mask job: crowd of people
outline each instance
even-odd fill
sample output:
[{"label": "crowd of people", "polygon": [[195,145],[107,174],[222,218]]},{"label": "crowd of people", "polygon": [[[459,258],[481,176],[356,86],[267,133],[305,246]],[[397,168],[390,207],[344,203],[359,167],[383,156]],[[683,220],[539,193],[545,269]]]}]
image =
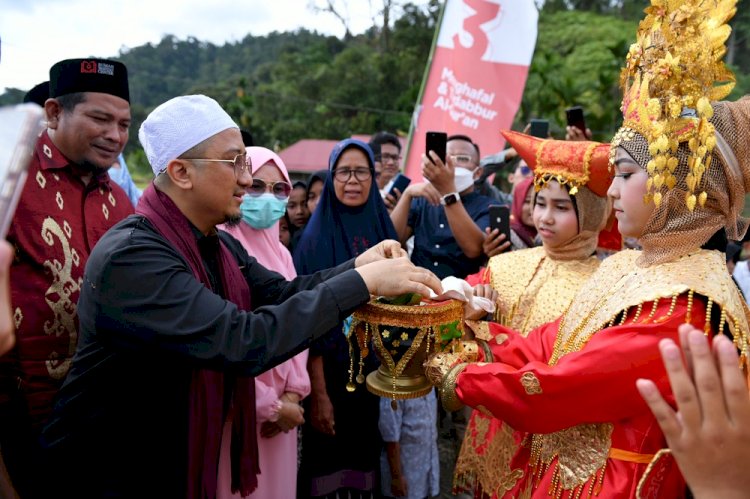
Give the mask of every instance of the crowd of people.
[{"label": "crowd of people", "polygon": [[[253,143],[214,99],[200,94],[174,97],[150,112],[137,133],[154,175],[144,191],[134,185],[122,155],[131,121],[127,67],[116,61],[94,58],[61,60],[24,99],[44,107],[46,127],[37,141],[10,232],[0,251],[0,497],[378,498],[391,497],[425,498],[440,495],[438,429],[444,414],[461,425],[451,493],[477,497],[747,497],[750,482],[743,466],[750,456],[750,394],[747,383],[750,272],[741,251],[748,223],[741,215],[750,182],[750,99],[726,102],[711,78],[725,71],[718,55],[727,35],[723,29],[703,33],[695,27],[716,14],[701,2],[688,2],[692,15],[678,29],[651,21],[665,13],[649,11],[623,71],[623,125],[609,143],[591,142],[590,131],[569,128],[565,141],[503,131],[509,147],[493,160],[506,166],[486,171],[478,145],[467,135],[449,135],[444,156],[427,150],[421,160],[422,181],[395,186],[403,169],[401,143],[395,133],[378,132],[366,143],[349,137],[335,144],[326,168],[294,183],[281,156]],[[378,368],[377,357],[350,349],[351,314],[374,296],[440,295],[444,277],[461,278],[497,307],[491,315],[466,304],[464,348],[430,356],[424,370],[436,389],[424,396],[394,402],[349,385],[356,364],[362,377]],[[490,206],[509,205],[510,231],[490,227]],[[693,57],[691,69],[664,72],[666,53]],[[714,50],[707,57],[695,53],[698,38]],[[637,241],[638,250],[626,249],[621,236]],[[674,28],[681,37],[651,34]]]}]

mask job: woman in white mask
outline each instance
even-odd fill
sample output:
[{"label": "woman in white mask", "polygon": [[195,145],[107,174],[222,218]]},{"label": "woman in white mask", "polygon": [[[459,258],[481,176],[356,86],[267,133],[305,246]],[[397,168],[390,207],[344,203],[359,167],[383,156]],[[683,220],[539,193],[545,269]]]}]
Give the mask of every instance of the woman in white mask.
[{"label": "woman in white mask", "polygon": [[[260,473],[257,477],[259,485],[249,497],[293,497],[296,493],[297,440],[298,433],[296,427],[304,422],[303,411],[298,402],[310,393],[310,380],[306,368],[308,353],[305,351],[255,378],[257,434]],[[265,267],[279,273],[291,281],[296,275],[290,252],[279,242],[279,221],[284,215],[292,187],[286,167],[280,157],[268,149],[259,147],[247,147],[247,154],[252,162],[253,184],[248,188],[241,207],[242,221],[238,226],[224,229],[240,241],[249,254]],[[217,499],[241,496],[231,492],[231,475],[229,453],[231,427],[229,423],[225,427],[219,471]]]}]

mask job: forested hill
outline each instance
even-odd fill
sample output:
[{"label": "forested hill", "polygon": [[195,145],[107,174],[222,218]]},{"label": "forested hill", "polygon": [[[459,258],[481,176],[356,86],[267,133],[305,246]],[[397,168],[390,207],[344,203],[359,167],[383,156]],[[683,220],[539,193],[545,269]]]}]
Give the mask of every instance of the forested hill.
[{"label": "forested hill", "polygon": [[[356,133],[370,133],[383,129],[406,133],[421,84],[442,2],[435,0],[425,7],[389,0],[391,10],[364,34],[341,39],[306,30],[246,37],[240,41],[219,46],[192,38],[181,40],[168,35],[158,43],[123,49],[117,56],[129,69],[133,123],[126,153],[129,165],[135,170],[149,171],[136,137],[139,125],[152,108],[172,97],[189,93],[204,93],[217,99],[241,126],[251,131],[258,144],[273,148],[285,147],[302,138],[338,139]],[[619,72],[630,44],[634,41],[637,24],[647,0],[546,0],[541,11],[537,44],[516,126],[520,127],[532,117],[551,119],[553,134],[561,135],[565,108],[580,103],[585,109],[587,122],[599,140],[608,140],[619,124]],[[750,54],[748,38],[750,31],[750,9],[742,8],[749,0],[740,0],[735,18],[727,57],[739,80],[733,98],[750,90]],[[0,105],[20,102],[26,89],[10,89],[0,96]],[[310,27],[314,29],[316,14],[310,13]]]}]

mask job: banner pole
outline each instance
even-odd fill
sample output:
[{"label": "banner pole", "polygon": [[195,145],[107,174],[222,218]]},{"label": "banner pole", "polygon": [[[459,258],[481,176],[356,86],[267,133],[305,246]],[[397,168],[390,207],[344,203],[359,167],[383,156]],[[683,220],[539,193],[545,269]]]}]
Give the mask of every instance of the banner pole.
[{"label": "banner pole", "polygon": [[[415,107],[412,113],[407,141],[405,151],[402,157],[408,160],[413,138],[413,134],[418,118],[425,89],[430,72],[437,43],[442,26],[443,18],[448,0],[445,0],[441,6],[434,34],[431,48],[425,68],[421,85]],[[406,172],[409,164],[403,165],[404,172]]]}]

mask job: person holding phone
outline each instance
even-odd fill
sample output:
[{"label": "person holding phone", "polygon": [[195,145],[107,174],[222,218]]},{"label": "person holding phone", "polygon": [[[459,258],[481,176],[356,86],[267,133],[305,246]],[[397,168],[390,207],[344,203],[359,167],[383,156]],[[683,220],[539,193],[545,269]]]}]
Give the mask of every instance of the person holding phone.
[{"label": "person holding phone", "polygon": [[[489,225],[489,207],[495,199],[476,193],[474,182],[481,174],[479,147],[467,136],[455,135],[446,138],[445,151],[428,150],[422,159],[422,172],[426,182],[409,184],[390,216],[402,245],[414,234],[414,249],[410,258],[417,265],[431,270],[440,278],[454,276],[462,278],[479,270],[484,258],[483,249],[485,230]],[[446,163],[441,160],[441,154],[446,158]]]},{"label": "person holding phone", "polygon": [[583,109],[581,106],[575,106],[570,108],[566,109],[566,119],[567,123],[566,128],[566,140],[579,141],[591,140],[593,135],[590,129],[586,126]]},{"label": "person holding phone", "polygon": [[[543,154],[538,154],[543,140],[514,132],[503,132],[504,137],[535,172],[530,187],[533,223],[542,241],[542,246],[501,254],[491,257],[485,270],[466,278],[475,288],[475,295],[492,299],[498,307],[491,321],[510,327],[525,336],[534,328],[555,319],[567,309],[576,292],[599,267],[600,261],[595,254],[600,229],[604,227],[611,213],[611,202],[605,195],[611,179],[608,169],[609,144],[577,143],[555,140],[545,141]],[[473,409],[456,465],[454,481],[461,490],[479,497],[488,491],[497,490],[503,478],[511,474],[508,458],[518,449],[516,437],[524,437],[502,421]],[[469,330],[482,340],[491,341],[486,322],[477,322],[487,316],[483,311],[467,308],[465,316]],[[581,180],[583,171],[589,172],[588,182]],[[565,163],[557,162],[558,157],[569,158]]]},{"label": "person holding phone", "polygon": [[375,160],[375,169],[377,174],[376,182],[377,186],[384,198],[389,192],[391,182],[401,169],[401,143],[399,139],[395,134],[385,131],[381,131],[372,136],[368,144],[373,151]]}]

